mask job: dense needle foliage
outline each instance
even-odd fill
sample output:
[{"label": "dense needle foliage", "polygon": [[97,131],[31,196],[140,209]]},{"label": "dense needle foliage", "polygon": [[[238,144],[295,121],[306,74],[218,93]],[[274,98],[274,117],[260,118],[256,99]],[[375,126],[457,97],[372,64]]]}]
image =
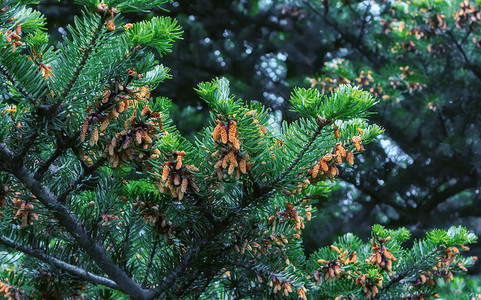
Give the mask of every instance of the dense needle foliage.
[{"label": "dense needle foliage", "polygon": [[295,88],[290,97],[291,110],[299,116],[297,120],[280,124],[271,121],[269,111],[259,103],[243,101],[231,94],[228,80],[220,77],[200,84],[194,89],[210,110],[210,123],[191,142],[180,135],[169,116],[170,99],[150,97],[150,92],[169,77],[169,70],[157,61],[154,54],[163,55],[170,52],[173,42],[181,37],[181,29],[173,18],[159,17],[131,24],[122,17],[124,13],[148,11],[167,1],[78,1],[85,9],[67,29],[69,34],[55,46],[44,31],[45,21],[42,15],[28,6],[36,1],[3,0],[0,9],[0,26],[3,36],[0,42],[0,113],[0,239],[3,274],[0,278],[0,295],[11,299],[28,298],[46,299],[91,297],[104,299],[207,298],[354,298],[423,299],[436,294],[438,282],[452,280],[455,273],[464,271],[477,259],[459,254],[478,238],[463,227],[430,231],[423,240],[414,240],[412,247],[402,246],[411,237],[407,228],[387,229],[379,225],[373,225],[371,238],[364,242],[352,234],[341,236],[329,246],[306,257],[302,243],[302,230],[313,215],[313,199],[325,194],[342,169],[355,164],[356,156],[384,130],[367,122],[377,100],[370,93],[349,85],[341,85],[326,96],[315,89]]}]

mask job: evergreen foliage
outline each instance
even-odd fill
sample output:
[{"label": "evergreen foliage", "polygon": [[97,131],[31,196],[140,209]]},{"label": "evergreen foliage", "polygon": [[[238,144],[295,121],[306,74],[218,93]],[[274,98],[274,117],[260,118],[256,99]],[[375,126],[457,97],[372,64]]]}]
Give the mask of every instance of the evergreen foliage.
[{"label": "evergreen foliage", "polygon": [[219,78],[198,85],[196,92],[210,108],[210,124],[191,142],[180,135],[169,117],[169,99],[149,97],[152,89],[169,77],[167,68],[158,63],[151,51],[166,54],[182,31],[174,19],[160,17],[130,25],[122,17],[122,13],[147,11],[167,1],[77,1],[86,7],[68,30],[69,35],[53,46],[44,30],[44,16],[26,6],[34,1],[3,0],[0,7],[0,27],[3,34],[0,46],[1,110],[0,131],[0,235],[2,268],[10,267],[0,279],[0,295],[12,299],[27,298],[44,299],[89,297],[114,300],[124,296],[134,299],[176,298],[350,298],[422,299],[436,294],[437,279],[451,281],[454,273],[466,270],[477,258],[464,258],[459,252],[476,241],[477,237],[461,226],[446,230],[434,229],[410,248],[403,246],[411,234],[404,228],[393,230],[374,224],[371,239],[365,243],[352,234],[342,236],[329,247],[305,256],[302,243],[302,230],[313,214],[311,196],[326,193],[345,163],[354,165],[354,156],[384,130],[366,119],[376,101],[369,93],[346,84],[326,96],[313,89],[295,89],[290,98],[291,107],[300,117],[295,121],[278,126],[269,121],[269,112],[261,104],[245,102],[231,94],[228,79]]}]

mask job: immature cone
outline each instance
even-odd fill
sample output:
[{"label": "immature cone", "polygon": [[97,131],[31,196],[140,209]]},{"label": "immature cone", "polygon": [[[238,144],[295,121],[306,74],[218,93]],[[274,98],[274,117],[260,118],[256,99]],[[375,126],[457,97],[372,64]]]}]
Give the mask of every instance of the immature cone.
[{"label": "immature cone", "polygon": [[162,173],[161,182],[159,182],[158,187],[160,192],[164,193],[168,191],[171,193],[173,198],[177,198],[181,201],[187,191],[189,185],[197,192],[199,192],[199,189],[195,183],[195,180],[192,172],[197,172],[200,170],[193,165],[188,165],[184,163],[182,158],[187,154],[183,151],[173,151],[172,154],[172,159],[165,161],[162,169]]}]

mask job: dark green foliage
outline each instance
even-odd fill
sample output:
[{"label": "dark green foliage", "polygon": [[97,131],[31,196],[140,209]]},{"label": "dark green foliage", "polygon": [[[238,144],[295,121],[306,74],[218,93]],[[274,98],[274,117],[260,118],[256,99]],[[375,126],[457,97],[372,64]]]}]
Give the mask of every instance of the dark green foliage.
[{"label": "dark green foliage", "polygon": [[121,18],[125,12],[145,12],[166,1],[78,1],[86,7],[67,29],[68,33],[59,44],[44,45],[49,37],[42,32],[43,16],[18,1],[1,1],[0,28],[4,34],[0,52],[0,80],[5,92],[1,97],[0,142],[0,233],[2,268],[11,267],[0,280],[0,295],[13,298],[77,298],[83,296],[106,299],[125,297],[136,299],[174,298],[348,298],[353,296],[371,298],[377,295],[388,298],[431,296],[436,290],[436,279],[452,280],[454,273],[472,265],[475,258],[463,258],[458,252],[477,240],[476,236],[464,227],[453,227],[447,231],[435,229],[409,247],[404,246],[410,235],[407,229],[387,229],[380,225],[373,226],[371,239],[365,243],[352,234],[342,236],[332,245],[307,256],[303,250],[302,231],[312,216],[317,197],[326,194],[341,169],[354,164],[354,157],[385,130],[369,123],[366,118],[377,101],[370,93],[346,84],[324,96],[315,89],[295,89],[289,101],[299,118],[291,122],[271,123],[271,112],[259,103],[244,101],[232,95],[228,79],[221,77],[199,84],[195,90],[209,108],[210,123],[190,140],[183,137],[171,120],[171,101],[162,97],[151,97],[152,90],[169,77],[168,70],[157,61],[151,51],[161,55],[170,51],[173,41],[180,38],[180,28],[174,19],[161,16],[131,24]]}]

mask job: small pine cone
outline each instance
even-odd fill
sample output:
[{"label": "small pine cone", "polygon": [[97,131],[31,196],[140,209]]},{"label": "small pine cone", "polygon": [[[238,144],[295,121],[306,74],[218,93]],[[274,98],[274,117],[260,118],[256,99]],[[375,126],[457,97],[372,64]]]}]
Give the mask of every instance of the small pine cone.
[{"label": "small pine cone", "polygon": [[351,165],[355,164],[354,163],[354,157],[353,152],[349,151],[346,154],[346,161]]},{"label": "small pine cone", "polygon": [[147,134],[144,130],[143,132],[143,141],[147,144],[152,144],[152,140],[148,133]]},{"label": "small pine cone", "polygon": [[130,149],[126,150],[123,152],[126,153],[128,157],[128,159],[129,161],[133,159],[134,157],[134,155]]},{"label": "small pine cone", "polygon": [[129,147],[133,140],[130,136],[127,136],[125,141],[122,147],[124,150],[128,148]]},{"label": "small pine cone", "polygon": [[334,134],[337,139],[341,138],[340,137],[340,132],[339,128],[337,128],[334,130]]},{"label": "small pine cone", "polygon": [[114,152],[114,155],[110,156],[112,157],[111,164],[113,168],[116,168],[119,164],[119,158]]},{"label": "small pine cone", "polygon": [[111,157],[114,153],[114,148],[112,144],[109,144],[107,148],[109,154]]},{"label": "small pine cone", "polygon": [[332,178],[339,174],[339,170],[338,169],[335,165],[331,165],[328,170],[327,173],[330,178]]},{"label": "small pine cone", "polygon": [[182,193],[185,193],[188,185],[189,180],[186,177],[182,179],[181,187],[180,189]]},{"label": "small pine cone", "polygon": [[227,155],[228,157],[229,164],[235,165],[233,166],[236,167],[238,166],[238,163],[235,156],[234,151],[232,151]]},{"label": "small pine cone", "polygon": [[121,101],[116,104],[116,109],[119,113],[123,113],[126,109],[125,110],[125,105],[124,101]]},{"label": "small pine cone", "polygon": [[225,155],[222,161],[222,168],[226,169],[228,167],[230,159],[229,160],[229,156],[230,152],[229,154]]},{"label": "small pine cone", "polygon": [[342,157],[336,150],[336,162],[338,165],[342,165]]},{"label": "small pine cone", "polygon": [[183,199],[184,195],[185,194],[181,191],[180,191],[177,196],[178,199],[181,200]]},{"label": "small pine cone", "polygon": [[346,156],[346,151],[344,147],[340,144],[337,144],[336,146],[336,150],[341,156],[345,158]]},{"label": "small pine cone", "polygon": [[163,167],[162,180],[165,181],[166,181],[170,172],[170,168],[168,164],[166,162]]},{"label": "small pine cone", "polygon": [[105,131],[108,125],[109,125],[110,119],[108,115],[101,124],[100,129],[101,132]]},{"label": "small pine cone", "polygon": [[238,139],[236,137],[235,140],[232,142],[235,149],[238,150],[240,149],[240,144]]},{"label": "small pine cone", "polygon": [[179,186],[181,183],[181,178],[179,174],[175,174],[174,179],[174,184],[175,186]]},{"label": "small pine cone", "polygon": [[142,135],[141,130],[137,130],[139,131],[136,131],[135,136],[136,134],[136,141],[138,145],[139,143],[139,146],[142,142]]},{"label": "small pine cone", "polygon": [[236,122],[231,120],[230,122],[229,120],[229,125],[228,140],[233,143],[234,143],[235,140],[237,140],[237,131]]},{"label": "small pine cone", "polygon": [[226,144],[228,141],[228,135],[225,127],[223,126],[222,125],[220,131],[222,142],[222,143]]},{"label": "small pine cone", "polygon": [[239,180],[240,176],[240,173],[239,168],[236,168],[236,171],[234,177],[235,180]]},{"label": "small pine cone", "polygon": [[219,142],[220,141],[219,136],[221,127],[220,122],[219,120],[216,120],[217,125],[216,126],[214,129],[213,134],[212,132],[213,139],[215,142]]},{"label": "small pine cone", "polygon": [[182,167],[182,156],[180,155],[178,155],[177,158],[176,166],[175,169],[178,170]]},{"label": "small pine cone", "polygon": [[186,169],[191,172],[197,172],[200,170],[194,165],[185,165]]},{"label": "small pine cone", "polygon": [[228,174],[230,175],[234,172],[235,168],[234,164],[230,164],[228,170]]},{"label": "small pine cone", "polygon": [[217,162],[214,166],[215,169],[218,169],[222,166],[224,159],[221,159],[218,161]]},{"label": "small pine cone", "polygon": [[145,106],[144,106],[141,112],[141,116],[147,116],[151,114],[152,112],[149,106],[147,105]]},{"label": "small pine cone", "polygon": [[94,146],[97,142],[99,137],[98,130],[96,127],[95,128],[90,137],[90,141],[89,142],[90,146]]},{"label": "small pine cone", "polygon": [[[321,158],[320,162],[319,163],[319,164],[322,169],[322,170],[327,172],[329,168],[328,163],[327,165],[326,161]],[[315,178],[314,175],[313,178]]]},{"label": "small pine cone", "polygon": [[114,18],[112,17],[107,23],[107,28],[112,31],[113,31],[117,28],[116,27],[114,23]]},{"label": "small pine cone", "polygon": [[242,174],[245,174],[247,171],[247,167],[246,160],[242,159],[241,159],[239,163],[239,169]]},{"label": "small pine cone", "polygon": [[118,119],[119,115],[119,113],[116,108],[117,107],[112,107],[112,108],[109,113],[109,115],[113,116],[112,117],[112,119]]},{"label": "small pine cone", "polygon": [[316,178],[318,177],[321,165],[322,164],[318,163],[312,168],[312,172],[311,176],[312,178]]}]

